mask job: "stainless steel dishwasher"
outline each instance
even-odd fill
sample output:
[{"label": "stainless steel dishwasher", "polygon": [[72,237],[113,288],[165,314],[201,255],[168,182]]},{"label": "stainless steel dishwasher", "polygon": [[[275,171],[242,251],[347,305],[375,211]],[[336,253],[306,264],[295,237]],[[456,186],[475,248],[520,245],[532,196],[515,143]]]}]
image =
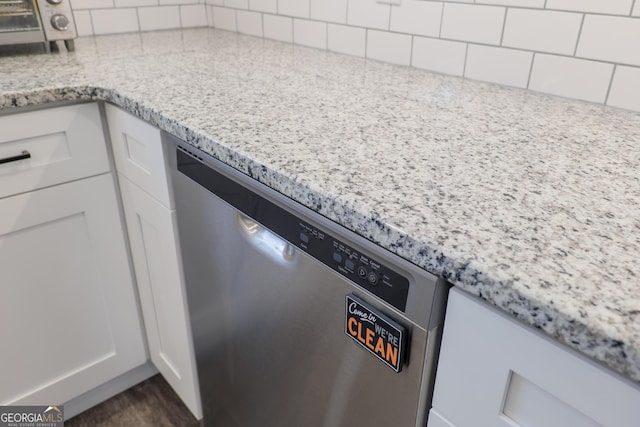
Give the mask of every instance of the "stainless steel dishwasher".
[{"label": "stainless steel dishwasher", "polygon": [[204,426],[243,427],[328,427],[425,426],[430,402],[448,285],[439,279],[179,140],[166,135],[170,156],[171,181],[174,189],[189,308],[204,415]]}]

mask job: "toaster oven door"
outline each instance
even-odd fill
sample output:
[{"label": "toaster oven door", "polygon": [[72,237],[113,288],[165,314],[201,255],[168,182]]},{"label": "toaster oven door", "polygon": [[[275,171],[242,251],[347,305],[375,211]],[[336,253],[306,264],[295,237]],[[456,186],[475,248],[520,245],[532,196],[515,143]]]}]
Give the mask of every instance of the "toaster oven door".
[{"label": "toaster oven door", "polygon": [[0,0],[0,45],[26,43],[45,42],[45,37],[37,7],[36,0]]}]

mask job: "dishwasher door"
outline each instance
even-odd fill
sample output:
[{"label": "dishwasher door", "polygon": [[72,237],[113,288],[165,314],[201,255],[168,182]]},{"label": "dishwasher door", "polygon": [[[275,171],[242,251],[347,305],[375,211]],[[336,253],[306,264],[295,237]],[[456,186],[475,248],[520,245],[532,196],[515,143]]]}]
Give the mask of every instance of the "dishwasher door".
[{"label": "dishwasher door", "polygon": [[[206,426],[242,427],[383,426],[405,427],[424,426],[432,387],[432,372],[439,340],[440,311],[422,316],[435,325],[419,325],[402,312],[381,300],[230,205],[240,197],[223,184],[218,191],[227,201],[195,181],[208,179],[206,171],[195,171],[191,178],[173,167],[172,175],[193,337]],[[356,340],[366,341],[364,333],[348,336],[345,320],[347,296],[365,301],[376,310],[403,325],[410,340],[406,348],[406,362],[399,373],[389,367]],[[277,216],[276,223],[289,219],[290,210],[277,210],[268,214]],[[411,286],[423,286],[414,282],[430,275],[423,271],[420,277],[403,270],[411,279]],[[177,155],[187,159],[186,170],[200,162],[178,150]],[[428,312],[439,296],[425,300],[424,311]],[[430,276],[424,286],[437,288],[435,279]],[[260,210],[258,201],[249,200],[245,205]],[[348,235],[339,235],[342,241],[351,242]],[[248,192],[261,200],[263,195]]]}]

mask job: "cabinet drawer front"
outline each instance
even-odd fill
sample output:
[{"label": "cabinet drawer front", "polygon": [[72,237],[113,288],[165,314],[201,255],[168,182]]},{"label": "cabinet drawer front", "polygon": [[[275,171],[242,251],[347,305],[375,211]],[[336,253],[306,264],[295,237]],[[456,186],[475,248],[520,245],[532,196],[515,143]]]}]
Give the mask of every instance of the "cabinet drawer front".
[{"label": "cabinet drawer front", "polygon": [[173,207],[168,184],[160,130],[138,118],[108,103],[106,109],[115,160],[118,172],[125,176],[171,210]]},{"label": "cabinet drawer front", "polygon": [[519,323],[506,315],[458,289],[453,288],[450,294],[433,401],[433,408],[457,427],[500,427],[532,426],[553,427],[576,426],[588,427],[595,426],[636,427],[640,418],[640,387],[588,359],[569,350],[541,333]]},{"label": "cabinet drawer front", "polygon": [[94,103],[73,105],[23,113],[0,116],[0,159],[10,159],[27,150],[31,157],[20,160],[0,163],[0,198],[110,171],[98,105]]}]

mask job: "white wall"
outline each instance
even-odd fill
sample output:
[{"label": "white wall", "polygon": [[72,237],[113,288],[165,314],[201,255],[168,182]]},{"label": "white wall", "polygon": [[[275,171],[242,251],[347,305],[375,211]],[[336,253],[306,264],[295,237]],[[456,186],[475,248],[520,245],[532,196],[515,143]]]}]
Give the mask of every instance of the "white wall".
[{"label": "white wall", "polygon": [[77,22],[82,35],[208,25],[218,28],[293,43],[480,80],[640,111],[640,0],[450,0],[446,1],[402,0],[399,6],[379,3],[375,0],[72,0]]}]

